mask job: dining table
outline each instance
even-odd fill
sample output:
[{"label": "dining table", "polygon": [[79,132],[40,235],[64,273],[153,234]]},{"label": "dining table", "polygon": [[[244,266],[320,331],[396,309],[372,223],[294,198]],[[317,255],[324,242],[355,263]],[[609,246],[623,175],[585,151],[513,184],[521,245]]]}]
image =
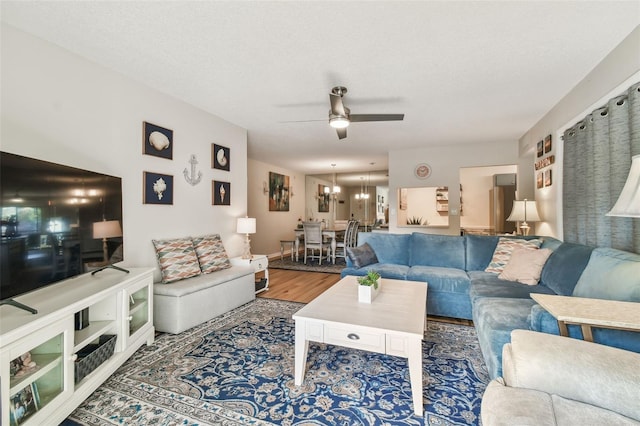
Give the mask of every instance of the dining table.
[{"label": "dining table", "polygon": [[[331,257],[332,263],[335,264],[336,242],[336,236],[338,232],[344,232],[344,230],[328,229],[322,229],[322,235],[330,239],[330,252],[329,257]],[[295,254],[296,262],[300,261],[299,260],[299,255],[300,237],[304,236],[304,228],[297,228],[294,230],[295,234]]]}]

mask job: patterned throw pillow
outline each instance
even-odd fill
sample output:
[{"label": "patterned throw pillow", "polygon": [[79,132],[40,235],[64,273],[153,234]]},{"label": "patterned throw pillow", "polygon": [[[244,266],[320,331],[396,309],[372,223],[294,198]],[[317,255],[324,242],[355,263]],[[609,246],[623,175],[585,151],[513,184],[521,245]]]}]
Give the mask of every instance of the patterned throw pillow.
[{"label": "patterned throw pillow", "polygon": [[181,239],[161,240],[152,240],[155,248],[162,276],[162,283],[169,283],[195,276],[200,274],[201,272],[197,257],[192,242],[191,238],[179,238]]},{"label": "patterned throw pillow", "polygon": [[485,270],[486,272],[490,272],[500,274],[510,259],[512,253],[515,248],[521,248],[538,249],[542,243],[542,239],[534,239],[528,240],[513,238],[500,237],[499,241],[494,252],[493,257],[491,261]]},{"label": "patterned throw pillow", "polygon": [[193,243],[200,266],[201,271],[206,274],[231,267],[231,264],[219,234],[214,234],[193,238]]}]

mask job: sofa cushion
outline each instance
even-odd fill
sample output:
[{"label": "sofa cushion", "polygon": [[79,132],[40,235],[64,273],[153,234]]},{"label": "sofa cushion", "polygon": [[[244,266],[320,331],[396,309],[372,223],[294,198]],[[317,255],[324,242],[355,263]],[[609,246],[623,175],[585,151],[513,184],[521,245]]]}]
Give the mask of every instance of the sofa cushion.
[{"label": "sofa cushion", "polygon": [[[572,294],[575,286],[581,274],[588,262],[594,248],[583,245],[572,243],[563,243],[555,249],[545,264],[541,274],[540,285],[546,286],[554,291],[556,294],[568,296]],[[546,245],[546,240],[542,247]]]},{"label": "sofa cushion", "polygon": [[548,258],[552,252],[550,249],[542,249],[534,250],[521,248],[514,250],[509,261],[502,271],[499,275],[499,279],[514,281],[529,285],[537,285],[539,281],[542,269]]},{"label": "sofa cushion", "polygon": [[516,298],[529,299],[531,293],[555,294],[551,289],[543,286],[531,286],[513,281],[502,280],[496,274],[480,271],[468,271],[471,281],[470,292],[469,292],[472,304],[479,298],[487,297]]},{"label": "sofa cushion", "polygon": [[432,266],[414,266],[409,269],[406,280],[414,281],[424,281],[428,283],[429,292],[438,291],[443,291],[461,293],[467,295],[469,291],[470,283],[469,277],[465,271],[460,269]]},{"label": "sofa cushion", "polygon": [[378,263],[378,259],[376,256],[376,254],[372,248],[367,242],[357,247],[347,247],[346,249],[348,258],[349,258],[355,268],[360,268],[374,263]]},{"label": "sofa cushion", "polygon": [[640,255],[609,248],[596,248],[593,252],[589,261],[575,287],[573,296],[592,298],[640,302]]},{"label": "sofa cushion", "polygon": [[491,261],[494,252],[498,242],[499,237],[495,236],[465,235],[466,243],[466,271],[484,271]]},{"label": "sofa cushion", "polygon": [[[502,348],[504,344],[510,342],[512,329],[528,329],[529,323],[528,314],[535,302],[529,299],[496,298],[486,297],[477,299],[473,304],[473,318],[481,349],[491,379],[501,376],[502,370]],[[531,287],[519,284],[527,288]]]},{"label": "sofa cushion", "polygon": [[168,284],[162,284],[154,285],[154,294],[159,295],[173,297],[180,297],[201,291],[205,289],[229,282],[238,278],[255,273],[252,267],[237,265],[226,269],[218,271],[214,274],[201,274],[190,279]]},{"label": "sofa cushion", "polygon": [[517,248],[527,248],[538,249],[542,243],[542,240],[538,239],[527,240],[523,239],[515,238],[500,237],[497,245],[494,251],[491,261],[485,270],[487,272],[492,272],[497,274],[501,273],[504,268],[509,261],[513,250]]},{"label": "sofa cushion", "polygon": [[461,270],[465,270],[465,237],[442,235],[426,234],[418,232],[414,232],[411,236],[411,244],[409,262],[410,267],[418,265],[425,266],[438,266],[443,267],[456,268]]},{"label": "sofa cushion", "polygon": [[200,237],[196,237],[192,238],[194,247],[200,266],[202,273],[209,273],[232,267],[226,251],[219,234],[213,234]]},{"label": "sofa cushion", "polygon": [[410,234],[392,234],[369,232],[362,232],[358,234],[358,246],[366,242],[372,247],[375,252],[379,262],[383,264],[409,265]]},{"label": "sofa cushion", "polygon": [[169,283],[198,275],[202,272],[192,243],[191,238],[177,238],[179,239],[159,240],[152,240],[156,253],[160,268],[163,283]]}]

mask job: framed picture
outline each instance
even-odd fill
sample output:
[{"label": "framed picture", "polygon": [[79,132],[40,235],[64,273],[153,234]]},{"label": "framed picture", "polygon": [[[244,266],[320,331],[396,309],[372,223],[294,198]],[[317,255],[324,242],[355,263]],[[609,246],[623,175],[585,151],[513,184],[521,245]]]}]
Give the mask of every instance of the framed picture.
[{"label": "framed picture", "polygon": [[318,186],[318,212],[329,212],[329,204],[330,206],[329,199],[329,194],[327,190],[326,192],[325,188],[328,190],[328,187],[324,185],[320,184]]},{"label": "framed picture", "polygon": [[19,425],[26,421],[26,419],[35,413],[38,409],[36,403],[32,386],[36,385],[29,384],[16,394],[11,397],[10,404],[10,425]]},{"label": "framed picture", "polygon": [[290,195],[289,190],[289,176],[283,175],[273,172],[269,172],[269,211],[289,211],[289,199]]},{"label": "framed picture", "polygon": [[545,138],[544,143],[544,153],[549,153],[552,149],[552,137],[553,136],[549,135]]},{"label": "framed picture", "polygon": [[544,184],[544,172],[538,172],[536,176],[536,186],[538,189],[543,188]]},{"label": "framed picture", "polygon": [[228,171],[230,171],[230,148],[215,144],[212,144],[212,153],[211,151],[212,159],[212,168]]},{"label": "framed picture", "polygon": [[551,186],[552,184],[552,171],[551,169],[544,171],[544,186],[547,187]]},{"label": "framed picture", "polygon": [[143,122],[143,154],[150,155],[172,160],[173,146],[173,131],[147,122]]},{"label": "framed picture", "polygon": [[143,204],[148,204],[173,205],[173,192],[174,184],[172,175],[161,174],[152,172],[145,172],[143,174]]},{"label": "framed picture", "polygon": [[544,152],[544,143],[542,140],[537,143],[537,156],[538,158],[543,156]]},{"label": "framed picture", "polygon": [[230,193],[230,182],[215,181],[215,179],[212,183],[212,205],[230,205],[231,194]]}]

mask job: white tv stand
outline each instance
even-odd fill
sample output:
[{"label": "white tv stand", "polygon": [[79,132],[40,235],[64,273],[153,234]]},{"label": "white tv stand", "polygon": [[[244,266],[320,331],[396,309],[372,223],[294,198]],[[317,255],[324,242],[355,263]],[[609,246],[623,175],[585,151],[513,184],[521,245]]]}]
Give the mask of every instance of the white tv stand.
[{"label": "white tv stand", "polygon": [[[0,305],[0,368],[1,424],[11,426],[17,424],[11,402],[21,395],[29,397],[32,393],[34,402],[26,407],[26,415],[20,420],[19,425],[59,424],[143,344],[152,344],[154,340],[153,313],[153,268],[132,268],[128,274],[110,268],[93,275],[89,273],[51,285],[16,298],[19,302],[37,309],[38,313],[33,314],[9,305]],[[78,352],[102,335],[117,335],[114,354],[101,364],[78,383],[74,383],[74,370]],[[25,374],[17,375],[11,368],[11,363],[29,351],[37,366]],[[89,326],[81,330],[74,330],[74,314],[89,307]]]}]

